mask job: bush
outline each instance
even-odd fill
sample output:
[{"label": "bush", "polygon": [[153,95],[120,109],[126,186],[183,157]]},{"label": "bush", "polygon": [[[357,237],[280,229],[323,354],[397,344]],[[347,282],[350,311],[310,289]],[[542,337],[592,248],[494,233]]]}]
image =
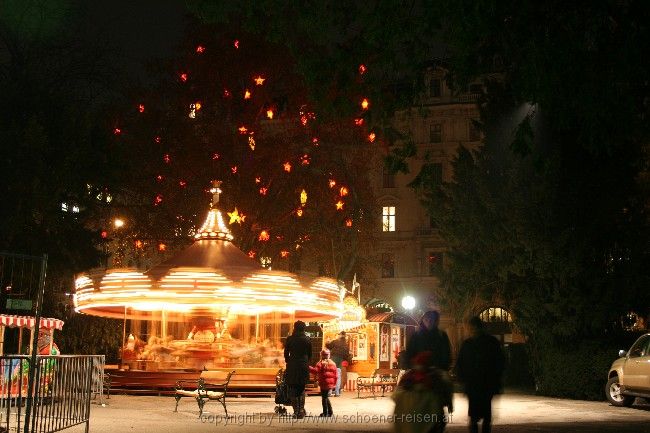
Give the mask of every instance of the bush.
[{"label": "bush", "polygon": [[506,366],[504,374],[504,386],[529,389],[534,387],[534,380],[531,369],[530,360],[526,344],[510,344],[505,348],[506,362]]},{"label": "bush", "polygon": [[537,345],[534,349],[531,345],[536,390],[539,394],[549,396],[589,400],[603,400],[605,397],[603,389],[607,380],[607,374],[612,362],[616,359],[619,348],[616,343],[601,341],[584,341],[575,346]]}]

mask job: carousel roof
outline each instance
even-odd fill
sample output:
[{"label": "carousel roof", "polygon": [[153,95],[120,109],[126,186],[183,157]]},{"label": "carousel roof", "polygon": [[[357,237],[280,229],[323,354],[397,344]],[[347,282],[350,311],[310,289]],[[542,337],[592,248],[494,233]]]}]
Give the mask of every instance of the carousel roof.
[{"label": "carousel roof", "polygon": [[[217,314],[253,315],[278,312],[294,314],[296,318],[308,321],[329,320],[342,314],[341,291],[336,280],[325,278],[301,280],[294,274],[266,269],[231,243],[233,237],[224,222],[220,211],[212,207],[205,222],[194,237],[194,243],[170,259],[143,273],[135,269],[110,269],[98,274],[82,274],[76,279],[74,302],[77,311],[97,316],[117,318],[148,318],[152,312],[188,313],[199,312],[203,314],[211,311]],[[220,191],[217,186],[213,203],[217,203]]]}]

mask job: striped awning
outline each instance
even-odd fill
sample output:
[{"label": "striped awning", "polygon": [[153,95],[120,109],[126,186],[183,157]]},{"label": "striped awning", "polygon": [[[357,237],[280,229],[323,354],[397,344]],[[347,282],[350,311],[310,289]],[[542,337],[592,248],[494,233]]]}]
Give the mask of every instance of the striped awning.
[{"label": "striped awning", "polygon": [[[0,325],[10,327],[20,327],[30,329],[34,328],[36,321],[34,317],[28,316],[4,315],[0,315]],[[62,320],[53,318],[41,318],[39,329],[51,329],[62,330],[64,323]]]}]

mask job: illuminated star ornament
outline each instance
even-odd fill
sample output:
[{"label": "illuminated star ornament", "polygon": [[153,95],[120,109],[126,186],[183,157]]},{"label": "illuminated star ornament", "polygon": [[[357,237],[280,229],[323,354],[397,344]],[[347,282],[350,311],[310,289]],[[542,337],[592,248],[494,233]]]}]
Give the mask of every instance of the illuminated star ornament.
[{"label": "illuminated star ornament", "polygon": [[283,166],[285,171],[288,172],[290,172],[292,167],[290,163],[289,162],[285,162]]},{"label": "illuminated star ornament", "polygon": [[236,207],[233,212],[229,212],[227,213],[230,218],[229,224],[232,225],[233,223],[237,223],[240,224],[245,221],[246,216],[242,213],[241,215]]},{"label": "illuminated star ornament", "polygon": [[253,79],[256,85],[260,86],[264,84],[265,78],[261,77],[262,76],[258,76]]},{"label": "illuminated star ornament", "polygon": [[344,203],[343,202],[339,200],[336,204],[336,210],[342,210],[344,205]]},{"label": "illuminated star ornament", "polygon": [[301,206],[305,206],[307,202],[307,192],[303,189],[300,194],[300,200]]}]

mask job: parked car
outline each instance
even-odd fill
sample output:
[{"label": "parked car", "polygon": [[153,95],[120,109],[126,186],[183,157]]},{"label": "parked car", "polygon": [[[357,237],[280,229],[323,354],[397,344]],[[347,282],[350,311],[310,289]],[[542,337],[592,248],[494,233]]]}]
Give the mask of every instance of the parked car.
[{"label": "parked car", "polygon": [[608,381],[605,389],[607,398],[612,405],[617,406],[631,406],[636,397],[642,397],[650,400],[650,332],[638,338],[627,353],[623,350],[619,351],[619,359],[613,362],[610,368],[608,376]]}]

